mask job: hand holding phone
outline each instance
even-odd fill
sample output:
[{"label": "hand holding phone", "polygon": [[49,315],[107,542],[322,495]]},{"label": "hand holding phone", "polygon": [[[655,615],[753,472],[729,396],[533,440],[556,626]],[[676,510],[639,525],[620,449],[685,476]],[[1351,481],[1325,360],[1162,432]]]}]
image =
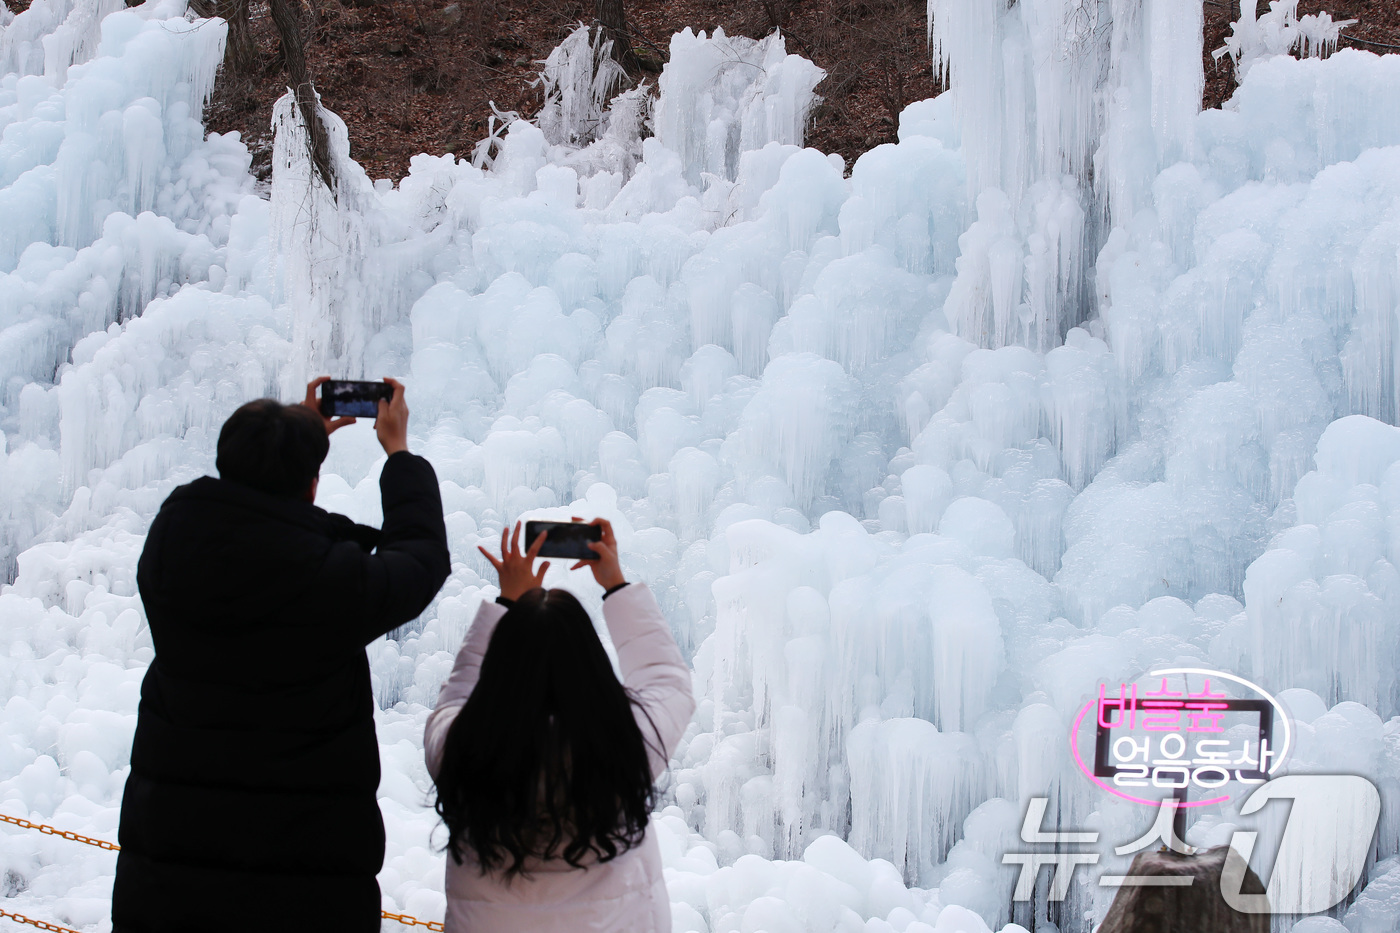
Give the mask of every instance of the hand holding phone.
[{"label": "hand holding phone", "polygon": [[401,450],[407,450],[407,426],[409,414],[402,383],[387,377],[381,382],[352,380],[336,380],[323,375],[309,383],[304,404],[322,415],[328,434],[363,417],[374,417],[377,436],[386,453],[391,455]]},{"label": "hand holding phone", "polygon": [[573,528],[597,528],[597,538],[586,542],[592,554],[586,558],[581,558],[569,569],[578,569],[585,566],[589,567],[597,583],[607,591],[626,582],[620,567],[616,538],[610,523],[606,519],[596,518],[586,524],[580,517],[574,517],[571,523],[558,523],[564,527]]},{"label": "hand holding phone", "polygon": [[319,408],[323,416],[329,419],[337,417],[377,417],[379,413],[378,404],[380,400],[391,402],[394,395],[394,386],[387,382],[339,380],[324,377],[317,383],[322,383]]},{"label": "hand holding phone", "polygon": [[406,403],[404,386],[396,380],[386,377],[383,382],[393,390],[388,401],[381,397],[377,402],[377,410],[375,426],[377,436],[387,455],[408,449],[407,438],[407,426],[410,413]]},{"label": "hand holding phone", "polygon": [[355,423],[355,416],[343,416],[335,417],[324,408],[322,399],[318,398],[317,389],[332,380],[330,376],[321,376],[308,383],[305,398],[302,404],[321,416],[328,435],[342,427]]},{"label": "hand holding phone", "polygon": [[591,542],[599,542],[603,539],[601,526],[575,521],[571,522],[531,521],[525,524],[525,544],[529,549],[543,533],[547,536],[538,555],[545,557],[559,557],[582,561],[594,560],[597,556],[590,546]]}]

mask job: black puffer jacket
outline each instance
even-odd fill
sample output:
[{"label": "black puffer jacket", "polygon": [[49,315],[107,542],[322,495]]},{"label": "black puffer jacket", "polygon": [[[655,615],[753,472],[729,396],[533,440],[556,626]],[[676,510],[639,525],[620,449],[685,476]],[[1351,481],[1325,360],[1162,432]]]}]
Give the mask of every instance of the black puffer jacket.
[{"label": "black puffer jacket", "polygon": [[385,835],[376,797],[380,771],[366,643],[421,614],[446,579],[450,566],[437,479],[428,461],[402,451],[388,458],[382,473],[383,530],[368,528],[304,502],[274,497],[231,482],[205,477],[174,490],[151,525],[137,573],[156,653],[144,680],[129,775],[122,806],[113,912],[115,930],[133,933],[172,931],[379,930],[380,895],[375,876],[382,865]]}]

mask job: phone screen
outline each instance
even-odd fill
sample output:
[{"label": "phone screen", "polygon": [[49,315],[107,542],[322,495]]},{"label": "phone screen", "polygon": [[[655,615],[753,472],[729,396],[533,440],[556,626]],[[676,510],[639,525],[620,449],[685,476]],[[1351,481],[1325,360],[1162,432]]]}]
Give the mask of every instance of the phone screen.
[{"label": "phone screen", "polygon": [[378,400],[391,401],[393,394],[393,387],[383,382],[340,380],[329,380],[321,386],[320,411],[327,418],[342,417],[373,418],[378,416]]},{"label": "phone screen", "polygon": [[538,556],[567,558],[587,560],[596,559],[597,553],[589,547],[587,543],[602,541],[602,530],[600,526],[574,522],[528,521],[525,530],[525,549],[529,548],[541,532],[549,532]]}]

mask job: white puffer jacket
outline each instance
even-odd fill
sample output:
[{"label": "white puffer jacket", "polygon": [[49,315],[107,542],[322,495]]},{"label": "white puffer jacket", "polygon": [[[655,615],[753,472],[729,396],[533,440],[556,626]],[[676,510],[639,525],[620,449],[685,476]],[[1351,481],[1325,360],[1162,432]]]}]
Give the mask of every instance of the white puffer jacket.
[{"label": "white puffer jacket", "polygon": [[[610,861],[576,869],[561,860],[529,863],[529,875],[508,881],[498,872],[484,872],[469,858],[460,866],[449,854],[446,873],[447,908],[445,930],[450,933],[568,933],[575,931],[615,931],[619,933],[668,933],[672,929],[669,900],[663,878],[660,854],[654,835],[648,832],[640,845]],[[644,584],[632,583],[614,592],[604,600],[604,617],[618,655],[624,684],[641,705],[633,713],[647,743],[654,780],[663,772],[695,709],[690,673],[653,594]],[[436,777],[449,728],[475,687],[492,632],[506,610],[495,602],[486,602],[479,609],[426,726],[424,745],[428,770]]]}]

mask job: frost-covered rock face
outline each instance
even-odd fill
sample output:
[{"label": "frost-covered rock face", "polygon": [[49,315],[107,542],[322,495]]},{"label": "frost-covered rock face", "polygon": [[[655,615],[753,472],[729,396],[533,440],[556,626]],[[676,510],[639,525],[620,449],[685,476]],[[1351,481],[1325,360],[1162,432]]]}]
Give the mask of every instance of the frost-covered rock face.
[{"label": "frost-covered rock face", "polygon": [[[133,580],[145,525],[173,486],[211,470],[217,428],[238,403],[269,393],[292,399],[308,373],[399,375],[410,387],[412,445],[437,467],[456,567],[423,618],[369,648],[378,702],[388,854],[381,880],[386,907],[434,920],[443,911],[442,870],[421,756],[421,726],[478,602],[495,594],[477,548],[518,518],[606,515],[618,530],[628,574],[654,586],[695,669],[700,709],[678,752],[655,820],[679,930],[1018,931],[1047,906],[1011,903],[1014,872],[1002,865],[1032,795],[1053,798],[1046,824],[1098,830],[1115,845],[1140,836],[1144,811],[1101,794],[1075,772],[1064,737],[1096,687],[1169,663],[1231,670],[1276,692],[1294,716],[1293,770],[1346,770],[1376,779],[1386,803],[1372,880],[1344,917],[1352,932],[1396,928],[1400,719],[1396,506],[1400,484],[1394,309],[1400,280],[1400,59],[1345,51],[1323,61],[1259,58],[1226,110],[1200,114],[1181,96],[1199,76],[1199,48],[1180,48],[1176,0],[1156,0],[1134,19],[1113,3],[934,4],[956,93],[908,107],[898,137],[849,166],[799,144],[819,72],[780,43],[678,34],[646,141],[614,128],[582,150],[521,121],[510,126],[490,167],[422,155],[397,185],[368,182],[332,118],[339,199],[312,185],[294,110],[282,107],[272,200],[257,198],[238,139],[203,135],[197,117],[221,53],[222,24],[185,21],[182,5],[36,2],[0,32],[0,508],[6,741],[0,744],[0,811],[113,837],[141,676],[152,654]],[[0,859],[18,911],[92,929],[105,914],[112,856],[47,838],[0,835]],[[375,523],[380,451],[367,427],[338,431],[320,481],[319,505]],[[1089,929],[1112,890],[1077,884],[1059,910],[1061,930]],[[1196,845],[1227,842],[1238,814],[1218,806],[1198,814],[1187,836]],[[586,578],[554,567],[548,581],[599,600]],[[1007,67],[970,54],[996,36]],[[1127,868],[1111,855],[1082,876]]]}]

